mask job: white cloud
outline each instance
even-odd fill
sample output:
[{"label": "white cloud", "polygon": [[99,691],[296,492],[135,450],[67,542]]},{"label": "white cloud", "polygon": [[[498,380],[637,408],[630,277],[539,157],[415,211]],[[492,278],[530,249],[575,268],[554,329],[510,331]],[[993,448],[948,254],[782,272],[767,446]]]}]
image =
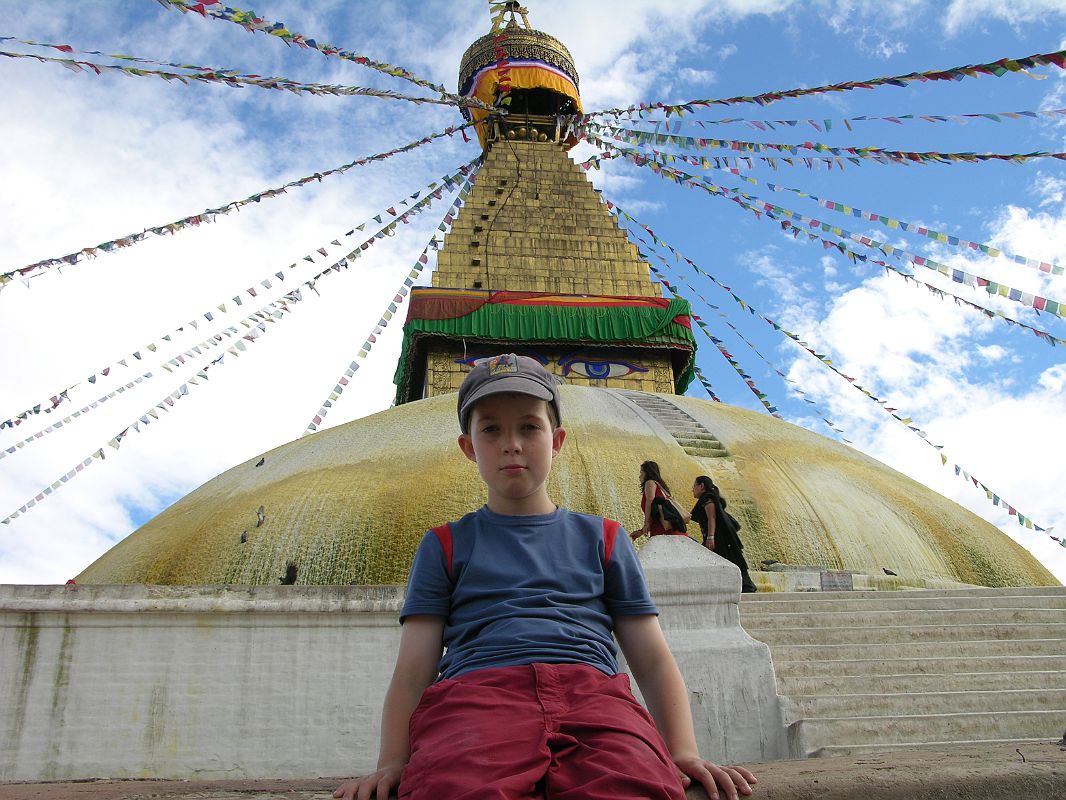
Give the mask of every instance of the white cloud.
[{"label": "white cloud", "polygon": [[993,20],[1003,21],[1016,28],[1027,23],[1038,22],[1049,22],[1058,17],[1066,19],[1066,6],[1059,0],[1014,0],[1008,3],[1004,3],[997,0],[952,0],[945,10],[942,19],[944,30],[951,36],[957,35],[964,29]]},{"label": "white cloud", "polygon": [[708,85],[717,82],[717,73],[713,70],[699,70],[688,67],[684,67],[678,71],[678,76],[686,82],[690,84],[701,84]]}]

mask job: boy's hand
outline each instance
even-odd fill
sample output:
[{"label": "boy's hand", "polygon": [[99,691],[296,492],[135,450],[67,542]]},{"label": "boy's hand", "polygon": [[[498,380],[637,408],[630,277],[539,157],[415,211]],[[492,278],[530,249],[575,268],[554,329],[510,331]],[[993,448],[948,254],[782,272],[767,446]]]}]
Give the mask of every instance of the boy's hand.
[{"label": "boy's hand", "polygon": [[709,798],[716,800],[720,797],[718,786],[727,800],[738,800],[738,795],[752,795],[752,784],[758,783],[756,777],[744,767],[722,767],[698,757],[675,758],[675,764],[680,771],[683,786],[687,789],[694,780],[702,784]]},{"label": "boy's hand", "polygon": [[383,767],[368,775],[353,779],[343,784],[333,792],[333,797],[345,800],[385,800],[398,789],[403,770],[403,765]]}]

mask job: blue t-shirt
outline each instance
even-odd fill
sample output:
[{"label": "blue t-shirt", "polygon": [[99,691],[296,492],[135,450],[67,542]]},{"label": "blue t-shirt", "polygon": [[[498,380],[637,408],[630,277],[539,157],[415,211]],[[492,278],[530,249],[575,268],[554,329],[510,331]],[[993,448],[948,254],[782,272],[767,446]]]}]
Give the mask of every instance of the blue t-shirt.
[{"label": "blue t-shirt", "polygon": [[[578,663],[594,666],[610,676],[618,672],[612,617],[659,613],[650,596],[629,535],[618,525],[602,518],[560,509],[546,515],[508,516],[494,513],[486,506],[450,524],[451,570],[442,540],[432,531],[424,535],[413,562],[400,621],[411,615],[445,616],[444,641],[446,651],[440,663],[441,678],[453,678],[473,670],[532,663]],[[617,526],[617,533],[612,537],[604,532]],[[609,560],[605,544],[612,540]]]}]

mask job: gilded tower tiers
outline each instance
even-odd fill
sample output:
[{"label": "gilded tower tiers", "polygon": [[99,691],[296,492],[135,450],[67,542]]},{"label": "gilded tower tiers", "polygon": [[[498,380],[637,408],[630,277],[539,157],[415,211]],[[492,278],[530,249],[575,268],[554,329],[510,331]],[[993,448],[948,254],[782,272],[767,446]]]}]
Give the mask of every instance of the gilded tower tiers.
[{"label": "gilded tower tiers", "polygon": [[460,70],[460,91],[501,109],[499,116],[472,111],[485,157],[475,183],[444,241],[431,287],[412,291],[403,349],[396,375],[398,403],[454,392],[475,359],[511,349],[538,358],[565,383],[681,394],[691,380],[695,348],[687,302],[664,299],[648,268],[580,167],[567,154],[572,143],[561,115],[580,110],[577,75],[566,47],[549,35],[519,25],[514,17],[523,11],[513,4],[510,23],[476,41],[465,53]]}]

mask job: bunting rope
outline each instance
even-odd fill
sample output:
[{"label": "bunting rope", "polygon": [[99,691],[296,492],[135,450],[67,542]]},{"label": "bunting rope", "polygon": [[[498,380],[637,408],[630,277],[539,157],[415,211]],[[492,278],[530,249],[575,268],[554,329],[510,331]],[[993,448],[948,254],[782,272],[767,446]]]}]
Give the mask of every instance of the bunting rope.
[{"label": "bunting rope", "polygon": [[[644,145],[650,143],[671,144],[681,149],[725,149],[749,153],[779,152],[797,156],[800,150],[824,153],[847,160],[857,166],[861,165],[860,160],[869,160],[883,164],[931,164],[978,163],[988,161],[1002,161],[1020,163],[1039,158],[1066,160],[1066,152],[1035,151],[1028,153],[988,153],[890,150],[878,147],[834,146],[808,141],[797,144],[787,143],[759,143],[749,141],[694,137],[654,133],[587,122],[577,126],[579,132],[589,129],[605,133],[618,141]],[[781,158],[785,163],[794,166],[791,158]],[[665,157],[679,158],[672,154],[658,153]]]},{"label": "bunting rope", "polygon": [[[151,419],[160,420],[159,412],[167,412],[180,399],[189,394],[189,384],[199,386],[199,380],[208,380],[207,371],[214,366],[224,364],[225,352],[199,370],[173,391],[137,418],[107,442],[105,446],[118,450],[121,446],[122,440],[131,432],[140,433],[142,428],[151,424]],[[0,520],[0,524],[9,524],[59,489],[85,468],[92,465],[95,459],[103,460],[107,457],[102,446],[70,470],[47,486],[20,507]],[[235,358],[246,349],[245,340],[253,343],[259,339],[259,334],[253,337],[248,335],[238,338],[236,342],[227,352]],[[223,332],[231,337],[241,332],[235,328]],[[275,321],[273,315],[268,315],[269,321]],[[265,323],[260,323],[263,327],[265,332]],[[275,312],[280,317],[282,312]]]},{"label": "bunting rope", "polygon": [[[914,233],[940,243],[952,245],[957,247],[979,251],[991,257],[1003,258],[1017,264],[1055,275],[1064,275],[1065,268],[1052,262],[1047,262],[1015,254],[988,244],[968,240],[913,223],[860,209],[837,201],[824,199],[800,189],[783,186],[765,181],[766,188],[776,192],[789,192],[815,201],[819,206],[844,214],[880,224],[886,228]],[[760,185],[760,181],[733,168],[716,168],[732,175],[741,180],[753,185]]]},{"label": "bunting rope", "polygon": [[[806,403],[815,407],[824,423],[848,444],[854,444],[844,436],[844,431],[827,417],[816,401],[812,400],[802,388],[786,375],[771,361],[731,322],[718,305],[711,302],[682,276],[678,275],[679,280],[704,304],[715,311],[725,324],[776,374]],[[615,216],[637,224],[621,207],[611,201],[607,201],[608,210]],[[719,349],[725,344],[711,334],[706,325],[697,314],[691,316]],[[639,241],[650,247],[654,243],[649,243],[638,230],[626,226],[626,230],[633,234]],[[670,289],[669,284],[658,269],[648,261],[648,265],[652,272]],[[670,268],[669,261],[658,252],[651,252],[665,268]],[[647,259],[647,253],[637,250],[642,258]],[[675,260],[679,260],[679,255],[675,252]]]},{"label": "bunting rope", "polygon": [[469,100],[449,92],[441,85],[427,81],[402,68],[324,43],[320,44],[313,38],[288,30],[284,23],[265,20],[251,10],[247,11],[222,5],[220,0],[157,0],[163,7],[177,10],[183,13],[194,12],[202,16],[237,24],[250,33],[260,32],[276,37],[290,46],[295,45],[301,48],[316,50],[325,56],[347,60],[432,90],[454,105],[464,104],[477,106],[493,113],[500,113],[474,98]]},{"label": "bunting rope", "polygon": [[[104,71],[116,71],[129,76],[144,77],[156,77],[169,82],[177,81],[183,85],[193,83],[220,83],[235,89],[250,86],[263,89],[285,90],[298,94],[310,94],[318,96],[364,96],[403,101],[419,104],[432,104],[452,106],[471,105],[470,99],[466,99],[461,103],[443,99],[417,97],[385,89],[345,85],[305,83],[281,77],[266,77],[239,73],[234,70],[205,67],[193,65],[180,65],[196,71],[183,73],[99,63],[7,51],[0,51],[0,56],[11,58],[35,60],[40,63],[54,63],[78,73],[89,71],[101,76]],[[121,58],[150,63],[162,63],[130,56],[108,55],[113,58]]]},{"label": "bunting rope", "polygon": [[810,226],[856,242],[866,247],[878,250],[888,256],[905,259],[914,265],[926,268],[951,278],[954,282],[985,290],[987,294],[1000,296],[1039,311],[1046,311],[1057,316],[1066,317],[1066,304],[1014,288],[966,271],[953,268],[929,258],[915,255],[906,250],[843,229],[767,202],[755,196],[708,182],[697,176],[675,170],[642,154],[614,146],[591,133],[587,140],[623,157],[637,165],[649,167],[656,174],[664,173],[676,182],[703,189],[714,195],[745,198],[755,204],[757,209],[762,212],[774,211],[786,217],[799,220]]},{"label": "bunting rope", "polygon": [[712,401],[719,403],[723,402],[715,393],[712,386],[702,372],[698,365],[694,361],[693,366],[695,374]]},{"label": "bunting rope", "polygon": [[[751,96],[735,96],[730,98],[693,100],[681,104],[642,103],[624,108],[609,109],[590,113],[585,117],[611,115],[616,116],[636,113],[643,117],[644,113],[663,110],[667,115],[693,113],[695,108],[719,105],[755,104],[765,106],[783,99],[862,89],[871,89],[885,84],[905,88],[910,82],[955,81],[987,75],[1001,77],[1009,72],[1022,72],[1049,65],[1066,70],[1066,49],[1053,52],[1013,59],[1005,58],[986,63],[920,72],[913,72],[897,76],[873,78],[862,81],[850,81],[813,87],[773,91]],[[1030,76],[1041,79],[1047,76]]]},{"label": "bunting rope", "polygon": [[[774,211],[756,207],[742,199],[750,196],[725,187],[689,180],[690,188],[702,188],[713,196],[720,196],[731,200],[752,213],[759,219],[763,214],[779,223],[783,230],[797,236],[802,232],[812,241],[820,241],[825,249],[834,248],[854,262],[873,263],[902,278],[925,288],[941,298],[950,297],[959,305],[981,313],[989,318],[1000,318],[1010,326],[1017,326],[1027,330],[1051,346],[1058,344],[1066,345],[1066,340],[1055,336],[1046,331],[1013,318],[997,310],[992,310],[944,289],[927,283],[889,263],[852,250],[840,242],[818,236],[796,226],[786,219],[782,220]],[[665,168],[667,172],[672,172],[679,181],[684,182],[680,174]],[[580,166],[597,160],[595,156]]]},{"label": "bunting rope", "polygon": [[[972,113],[943,115],[925,114],[903,114],[883,116],[873,116],[865,115],[843,118],[764,120],[738,117],[709,120],[692,120],[691,123],[705,129],[709,125],[722,125],[741,124],[759,131],[776,131],[778,127],[789,128],[809,126],[820,133],[832,130],[834,122],[839,122],[849,131],[853,131],[852,122],[889,122],[899,125],[913,121],[924,121],[928,123],[949,123],[966,124],[975,120],[985,120],[1002,123],[1003,119],[1015,120],[1044,118],[1049,119],[1066,116],[1066,109],[1034,110]],[[645,120],[654,123],[654,133],[658,133],[661,128],[677,133],[682,127],[682,121]],[[642,119],[633,122],[646,121]]]},{"label": "bunting rope", "polygon": [[[229,349],[206,365],[192,377],[115,436],[110,439],[106,445],[118,451],[122,441],[132,431],[139,434],[141,427],[151,424],[149,418],[159,420],[158,411],[166,412],[178,400],[189,393],[188,384],[199,386],[197,379],[208,380],[206,373],[212,366],[223,364],[226,353],[236,357],[247,349],[244,340],[254,344],[266,330],[266,323],[279,321],[285,313],[291,312],[291,305],[303,300],[299,287],[251,316],[261,321],[255,327],[242,320],[249,333],[241,335]],[[105,459],[104,449],[100,447],[92,454],[6,517],[0,520],[0,524],[8,524],[57,490],[96,459]],[[357,258],[361,251],[354,252],[302,284],[314,290],[316,281],[341,268],[348,268],[348,257]],[[235,326],[231,326],[213,337],[220,341],[223,335],[231,338],[242,333]],[[384,319],[390,319],[396,308],[395,303],[391,303]],[[180,357],[170,363],[185,363]],[[403,294],[407,294],[408,284],[402,287]],[[453,217],[450,209],[445,218]],[[469,187],[469,178],[463,188]],[[265,310],[274,306],[272,311]]]},{"label": "bunting rope", "polygon": [[[301,435],[306,436],[316,432],[326,416],[360,366],[360,361],[364,360],[391,319],[428,263],[428,250],[437,248],[436,231],[425,247],[379,320],[337,382]],[[455,218],[455,214],[469,195],[470,188],[476,180],[480,165],[472,173],[468,175],[451,206],[444,216],[437,230],[446,232]]]},{"label": "bunting rope", "polygon": [[[377,240],[392,234],[398,223],[408,224],[410,217],[420,212],[434,201],[441,199],[443,190],[451,187],[480,163],[481,155],[460,167],[453,173],[440,177],[441,185],[435,180],[371,218],[381,225],[385,212],[395,218],[345,257],[354,260]],[[17,427],[30,416],[54,411],[61,403],[68,400],[68,392],[80,384],[76,383],[50,397],[50,406],[40,403],[0,422],[0,429]],[[429,193],[402,214],[396,216],[396,206],[405,205],[419,197],[424,190]],[[99,376],[107,377],[112,367],[108,366],[91,374],[86,380],[93,385]],[[139,361],[143,358],[141,350],[137,350],[117,362],[126,368],[126,360],[131,357]],[[368,222],[363,222],[342,236],[349,237],[364,230]],[[159,338],[165,342],[170,342],[172,333],[183,333],[185,325]],[[142,348],[154,353],[159,345],[154,341]],[[231,298],[231,302],[238,307],[244,302],[239,294]],[[262,287],[268,290],[272,288],[269,278],[259,281]],[[209,322],[213,321],[214,311],[207,311],[201,315]],[[257,297],[257,291],[254,286],[244,290],[250,297]],[[278,271],[272,275],[282,282],[285,278],[284,271]],[[218,312],[227,313],[225,302],[214,307]],[[314,264],[314,258],[310,253],[300,259]],[[195,330],[199,322],[194,319],[185,324]],[[313,251],[326,257],[327,253],[324,246]],[[342,246],[338,238],[329,243],[335,246]],[[293,269],[298,265],[295,261],[287,269]]]},{"label": "bunting rope", "polygon": [[[942,465],[946,465],[949,460],[941,445],[933,444],[924,430],[913,424],[913,418],[897,415],[898,409],[892,407],[857,382],[856,378],[847,375],[834,366],[830,357],[816,352],[810,345],[796,334],[788,330],[744,300],[730,288],[656,235],[652,229],[631,216],[620,211],[623,217],[644,229],[657,245],[666,248],[678,258],[686,262],[695,271],[709,280],[728,294],[741,309],[761,319],[802,348],[806,352],[871,400],[879,405],[883,411],[905,426],[926,444],[938,451]],[[1043,527],[1033,522],[1032,518],[1025,516],[982,482],[955,462],[954,467],[955,473],[984,491],[993,505],[1007,510],[1008,514],[1017,518],[1017,523],[1029,529],[1047,533],[1054,529]]]},{"label": "bunting rope", "polygon": [[379,161],[416,148],[437,139],[459,132],[466,138],[465,129],[471,127],[473,122],[453,126],[392,150],[361,158],[343,165],[289,182],[281,186],[264,190],[241,200],[231,201],[217,208],[207,209],[197,214],[159,226],[146,228],[142,232],[131,234],[90,247],[86,247],[65,256],[45,259],[0,275],[0,290],[13,280],[22,279],[28,287],[28,280],[37,277],[51,268],[73,265],[86,258],[95,258],[101,250],[107,253],[130,246],[146,239],[149,233],[159,236],[175,233],[186,228],[214,222],[216,217],[227,214],[246,205],[286,193],[288,189],[301,187],[313,181],[320,181],[325,178],[374,161]]},{"label": "bunting rope", "polygon": [[[723,321],[746,346],[750,349],[776,374],[785,382],[792,391],[799,395],[802,401],[814,407],[823,422],[847,444],[854,444],[851,440],[847,439],[844,431],[828,418],[815,400],[811,399],[801,387],[784,373],[771,361],[733,324],[717,305],[710,302],[682,276],[677,276],[693,294],[707,306],[714,310]],[[705,333],[720,350],[724,347],[724,342],[711,334],[707,325],[697,314],[691,316]],[[650,268],[663,284],[670,288],[661,271],[649,263]],[[667,260],[655,251],[654,256],[665,266],[669,266]],[[647,244],[637,231],[627,228],[643,241]],[[621,212],[620,208],[615,204],[616,209]],[[640,253],[646,258],[646,254]]]},{"label": "bunting rope", "polygon": [[[706,337],[712,342],[720,354],[743,381],[746,386],[770,415],[778,419],[783,419],[779,412],[777,407],[768,400],[768,396],[757,387],[751,375],[746,372],[735,358],[724,346],[724,342],[711,334],[705,324],[700,319],[697,324]],[[649,264],[650,269],[673,296],[678,299],[686,299],[662,275],[662,273],[653,266]],[[693,320],[697,319],[696,315],[692,315]]]}]

